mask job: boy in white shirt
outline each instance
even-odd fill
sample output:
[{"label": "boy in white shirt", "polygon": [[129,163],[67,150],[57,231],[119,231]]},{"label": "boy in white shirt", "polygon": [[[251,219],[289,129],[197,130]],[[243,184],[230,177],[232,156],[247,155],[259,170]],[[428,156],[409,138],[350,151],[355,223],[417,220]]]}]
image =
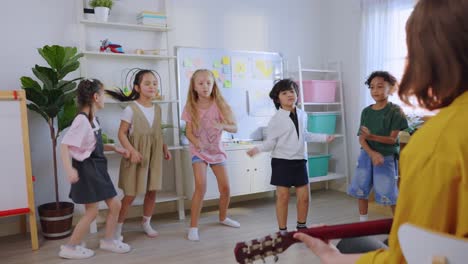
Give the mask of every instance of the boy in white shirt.
[{"label": "boy in white shirt", "polygon": [[306,222],[309,204],[309,181],[306,164],[307,162],[307,154],[305,146],[305,142],[331,142],[335,137],[324,134],[315,134],[307,131],[307,114],[296,107],[298,90],[298,86],[292,79],[284,79],[277,82],[273,87],[269,95],[278,110],[276,114],[272,117],[268,125],[267,132],[267,138],[262,145],[251,149],[246,153],[251,157],[261,152],[271,152],[272,159],[271,163],[272,169],[271,184],[276,186],[276,211],[278,224],[280,232],[287,232],[287,220],[289,196],[289,188],[294,186],[296,190],[297,202],[297,229],[306,228]]}]

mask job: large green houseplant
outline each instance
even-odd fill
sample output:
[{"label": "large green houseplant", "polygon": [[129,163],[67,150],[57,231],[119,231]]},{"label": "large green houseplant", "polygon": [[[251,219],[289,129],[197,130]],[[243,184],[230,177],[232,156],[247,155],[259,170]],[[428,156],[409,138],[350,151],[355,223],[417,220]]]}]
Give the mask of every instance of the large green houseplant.
[{"label": "large green houseplant", "polygon": [[[50,46],[45,46],[38,49],[39,54],[43,57],[50,67],[36,65],[32,68],[32,72],[39,82],[30,77],[24,76],[20,79],[23,88],[29,101],[27,107],[31,110],[36,112],[45,119],[49,127],[52,144],[53,166],[55,185],[55,202],[41,205],[38,210],[40,214],[46,211],[46,216],[41,216],[41,222],[44,236],[47,238],[62,238],[70,234],[60,235],[55,234],[65,233],[57,230],[45,231],[46,227],[42,220],[63,217],[61,211],[66,210],[65,214],[69,214],[70,208],[70,203],[59,202],[59,198],[57,164],[57,140],[61,132],[70,125],[77,112],[77,107],[75,102],[77,81],[82,78],[77,78],[70,80],[64,79],[68,74],[78,69],[80,64],[78,59],[84,55],[77,53],[77,48],[73,47],[64,47],[56,45]],[[71,230],[71,217],[65,219],[70,223],[69,229]],[[71,212],[73,212],[73,204],[71,204]]]}]

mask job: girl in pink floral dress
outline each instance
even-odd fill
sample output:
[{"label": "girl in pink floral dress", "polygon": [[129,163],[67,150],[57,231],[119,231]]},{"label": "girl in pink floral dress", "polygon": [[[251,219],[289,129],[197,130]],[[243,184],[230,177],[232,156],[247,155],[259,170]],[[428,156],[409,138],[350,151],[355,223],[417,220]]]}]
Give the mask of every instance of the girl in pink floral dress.
[{"label": "girl in pink floral dress", "polygon": [[192,197],[191,214],[191,223],[187,238],[192,241],[199,241],[198,228],[198,222],[206,189],[206,178],[207,166],[210,166],[216,177],[220,194],[219,205],[219,220],[221,224],[237,228],[241,227],[239,223],[227,217],[227,211],[230,199],[230,191],[228,175],[225,166],[226,154],[222,147],[221,137],[223,130],[232,133],[238,132],[232,111],[222,96],[211,71],[205,69],[201,69],[194,72],[191,78],[187,101],[181,118],[186,122],[186,135],[190,142],[190,149],[192,157],[192,166],[194,174],[195,186],[195,190]]}]

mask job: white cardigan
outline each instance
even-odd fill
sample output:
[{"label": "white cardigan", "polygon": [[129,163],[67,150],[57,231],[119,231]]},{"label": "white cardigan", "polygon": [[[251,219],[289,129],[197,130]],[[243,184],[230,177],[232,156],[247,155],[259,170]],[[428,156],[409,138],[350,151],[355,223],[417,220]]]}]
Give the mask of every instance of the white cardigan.
[{"label": "white cardigan", "polygon": [[305,146],[305,142],[325,142],[327,138],[326,134],[311,133],[307,131],[307,114],[300,109],[296,108],[296,111],[298,119],[298,123],[299,137],[298,137],[294,123],[290,117],[290,112],[280,108],[277,112],[271,119],[269,122],[267,130],[267,138],[262,144],[258,146],[258,149],[263,152],[267,152],[271,151],[272,158],[295,160],[308,159]]}]

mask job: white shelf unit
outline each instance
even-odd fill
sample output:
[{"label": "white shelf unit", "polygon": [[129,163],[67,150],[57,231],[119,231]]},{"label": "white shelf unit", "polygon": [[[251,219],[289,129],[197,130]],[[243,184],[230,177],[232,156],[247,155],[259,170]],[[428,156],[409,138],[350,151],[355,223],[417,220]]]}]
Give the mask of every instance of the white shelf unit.
[{"label": "white shelf unit", "polygon": [[124,54],[118,53],[103,52],[95,51],[87,51],[85,50],[81,52],[86,56],[91,56],[112,57],[119,57],[123,59],[137,59],[158,60],[163,60],[176,59],[176,57],[175,56],[155,55],[135,54],[128,54],[122,53]]},{"label": "white shelf unit", "polygon": [[[91,65],[103,62],[121,65],[121,71],[135,66],[128,67],[128,65],[151,64],[151,68],[159,72],[164,71],[161,78],[168,84],[161,88],[161,93],[165,96],[164,100],[156,100],[152,103],[161,105],[163,112],[163,118],[166,113],[167,119],[177,128],[171,129],[172,144],[167,144],[172,153],[172,162],[173,168],[166,168],[174,175],[168,175],[164,173],[163,177],[168,177],[175,180],[174,189],[169,191],[165,190],[158,191],[156,195],[156,203],[167,202],[173,201],[177,202],[178,216],[180,220],[185,219],[185,215],[183,186],[181,158],[181,152],[183,148],[180,144],[178,127],[179,121],[178,107],[179,102],[176,84],[175,62],[176,56],[173,55],[173,47],[168,33],[174,28],[157,26],[115,22],[103,22],[88,20],[84,19],[83,11],[85,0],[78,0],[77,14],[79,31],[79,51],[85,55],[81,60],[80,72],[82,77],[86,78],[100,76],[101,70],[90,70]],[[115,34],[145,34],[145,38],[149,34],[156,39],[161,39],[160,43],[149,43],[154,46],[150,49],[160,49],[168,54],[161,55],[126,53],[122,54],[114,53],[100,52],[94,48],[89,48],[92,43],[96,43],[103,38],[112,37]],[[105,151],[105,155],[110,159],[109,171],[116,185],[118,177],[119,154]],[[125,107],[128,103],[114,100],[110,98],[106,98],[105,102],[110,108],[116,106]],[[110,111],[111,118],[119,122],[121,109]],[[93,30],[98,31],[105,32],[105,35],[97,37],[90,34]],[[159,0],[161,5],[168,11],[168,0]],[[140,197],[135,200],[134,205],[142,204],[143,200]],[[130,1],[119,1],[119,5],[124,5],[129,3],[135,5]],[[95,223],[91,228],[91,232],[97,232]],[[163,170],[166,171],[164,167],[168,162],[164,161]],[[168,25],[171,22],[168,15]],[[120,10],[125,13],[128,10]],[[105,82],[106,88],[110,88]],[[123,51],[127,52],[126,46]],[[104,67],[102,71],[107,71]],[[101,204],[99,208],[104,208]]]},{"label": "white shelf unit", "polygon": [[[300,101],[298,103],[299,107],[306,112],[327,112],[338,113],[337,122],[337,129],[334,142],[328,143],[324,143],[324,147],[321,154],[330,154],[330,150],[337,148],[341,148],[336,158],[334,153],[333,153],[331,162],[339,158],[341,165],[341,170],[330,170],[326,176],[310,177],[310,183],[326,182],[326,187],[328,190],[328,181],[346,178],[347,185],[349,181],[349,165],[347,151],[347,142],[345,120],[343,89],[341,74],[341,67],[340,62],[332,62],[327,65],[327,69],[318,69],[304,68],[302,64],[300,56],[298,58],[298,70],[299,92]],[[322,103],[304,102],[303,84],[304,74],[308,79],[337,80],[336,100],[334,102]]]}]

